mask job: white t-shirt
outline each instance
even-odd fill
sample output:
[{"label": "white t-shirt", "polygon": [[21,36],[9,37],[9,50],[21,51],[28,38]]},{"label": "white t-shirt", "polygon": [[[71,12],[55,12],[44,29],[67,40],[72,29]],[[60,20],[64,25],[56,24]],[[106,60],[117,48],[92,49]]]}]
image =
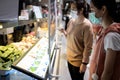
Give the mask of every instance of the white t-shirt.
[{"label": "white t-shirt", "polygon": [[[104,42],[105,46],[104,44],[104,49],[107,50],[108,48],[112,48],[111,49],[116,51],[120,51],[120,34],[116,32],[109,32],[105,37]],[[84,75],[84,80],[88,80],[89,78],[89,71],[90,63],[89,65],[88,63],[87,68]],[[92,56],[91,54],[90,58]]]},{"label": "white t-shirt", "polygon": [[108,47],[109,48],[116,51],[120,51],[120,34],[116,32],[109,32],[105,37],[104,42],[105,46],[104,44],[104,48],[107,52]]}]

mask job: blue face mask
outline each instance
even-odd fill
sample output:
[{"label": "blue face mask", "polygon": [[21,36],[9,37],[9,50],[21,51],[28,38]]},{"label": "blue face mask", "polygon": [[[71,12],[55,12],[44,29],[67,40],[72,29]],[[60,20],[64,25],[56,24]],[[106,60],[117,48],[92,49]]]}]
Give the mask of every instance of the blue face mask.
[{"label": "blue face mask", "polygon": [[89,20],[94,24],[100,24],[101,22],[101,18],[97,18],[96,19],[95,14],[96,13],[92,12],[90,13],[89,14]]}]

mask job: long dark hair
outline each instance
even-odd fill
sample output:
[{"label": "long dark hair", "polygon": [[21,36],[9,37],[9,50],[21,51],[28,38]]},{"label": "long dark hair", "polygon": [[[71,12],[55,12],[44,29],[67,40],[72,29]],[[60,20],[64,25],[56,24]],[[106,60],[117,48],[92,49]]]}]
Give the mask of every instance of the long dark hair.
[{"label": "long dark hair", "polygon": [[90,11],[90,7],[88,3],[84,0],[76,0],[76,5],[77,11],[80,11],[83,7],[83,14],[87,19],[88,17],[88,15]]},{"label": "long dark hair", "polygon": [[108,15],[112,17],[113,21],[118,22],[120,22],[120,1],[118,0],[118,3],[117,0],[91,0],[91,1],[93,4],[97,9],[101,9],[103,7],[101,6],[106,6],[106,7],[108,11]]}]

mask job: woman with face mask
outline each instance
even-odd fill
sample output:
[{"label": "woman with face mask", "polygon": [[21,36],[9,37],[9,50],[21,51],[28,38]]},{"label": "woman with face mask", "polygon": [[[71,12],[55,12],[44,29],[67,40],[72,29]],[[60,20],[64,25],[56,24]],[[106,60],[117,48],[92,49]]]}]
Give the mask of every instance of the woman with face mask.
[{"label": "woman with face mask", "polygon": [[70,8],[70,15],[71,19],[76,19],[77,17],[77,13],[76,6],[76,2],[74,1],[69,5],[71,5]]},{"label": "woman with face mask", "polygon": [[73,19],[68,23],[68,27],[66,31],[62,29],[61,31],[65,34],[67,41],[67,51],[66,53],[67,57],[68,67],[72,80],[83,80],[84,73],[86,69],[86,66],[89,61],[89,57],[92,49],[93,38],[92,31],[92,26],[91,22],[86,18],[88,18],[89,8],[88,4],[84,1],[86,0],[78,0],[78,2],[76,2],[77,14],[78,17],[77,18],[73,20]]},{"label": "woman with face mask", "polygon": [[77,11],[75,10],[71,10],[70,13],[70,18],[72,19],[76,19],[77,17]]},{"label": "woman with face mask", "polygon": [[65,17],[65,31],[67,29],[67,25],[70,20],[73,19],[77,18],[77,14],[76,5],[76,1],[71,1],[69,5],[70,7],[68,8],[70,8],[67,13],[64,17]]},{"label": "woman with face mask", "polygon": [[91,8],[91,12],[89,14],[89,19],[93,25],[92,29],[93,27],[93,31],[94,43],[98,37],[101,30],[102,29],[101,24],[101,20],[95,17],[95,13]]},{"label": "woman with face mask", "polygon": [[[85,79],[83,80],[120,80],[120,0],[91,0],[91,7],[94,11],[95,12],[95,16],[101,20],[101,23],[102,27],[103,27],[98,39],[95,44],[92,55],[91,56],[89,64],[90,64],[89,71],[89,75],[84,77]],[[89,77],[88,78],[88,79],[85,78]]]}]

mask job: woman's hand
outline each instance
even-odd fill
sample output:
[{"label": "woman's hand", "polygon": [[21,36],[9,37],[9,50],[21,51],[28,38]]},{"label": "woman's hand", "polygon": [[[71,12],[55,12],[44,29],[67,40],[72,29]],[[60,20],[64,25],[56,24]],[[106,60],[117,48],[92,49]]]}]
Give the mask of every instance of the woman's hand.
[{"label": "woman's hand", "polygon": [[67,37],[67,33],[63,28],[58,30],[60,31],[61,32]]},{"label": "woman's hand", "polygon": [[86,66],[88,65],[82,64],[81,63],[80,69],[80,73],[84,73],[86,70]]},{"label": "woman's hand", "polygon": [[58,30],[61,32],[64,33],[65,30],[63,28]]}]

